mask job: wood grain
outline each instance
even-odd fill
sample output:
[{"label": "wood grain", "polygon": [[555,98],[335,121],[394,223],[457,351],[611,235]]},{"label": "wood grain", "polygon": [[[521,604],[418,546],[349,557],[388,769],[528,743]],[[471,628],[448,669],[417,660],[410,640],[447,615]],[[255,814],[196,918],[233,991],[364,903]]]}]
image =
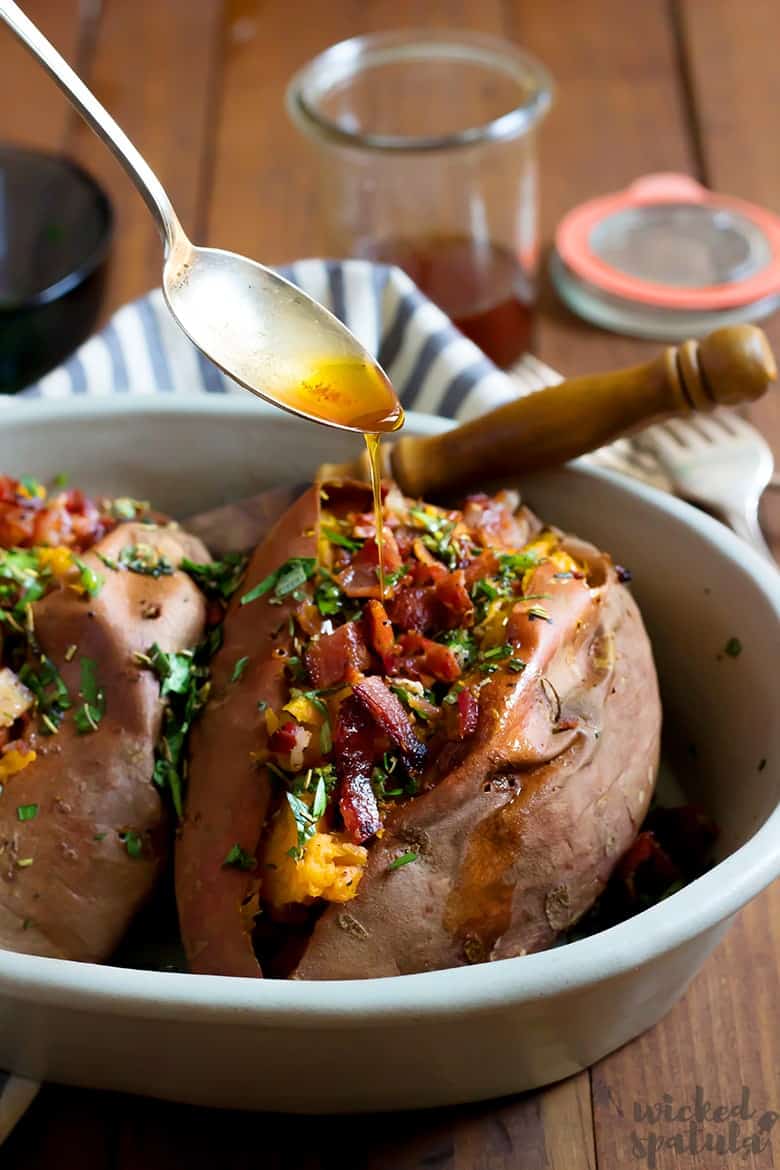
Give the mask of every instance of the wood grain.
[{"label": "wood grain", "polygon": [[[3,24],[0,28],[0,91],[3,97],[0,107],[0,141],[18,143],[39,149],[61,151],[65,147],[70,125],[76,116],[58,89]],[[89,13],[80,21],[80,0],[60,0],[59,4],[48,0],[29,0],[24,5],[25,12],[55,45],[66,59],[77,69],[84,64],[84,45],[82,39],[88,33]]]},{"label": "wood grain", "polygon": [[[104,0],[90,60],[84,67],[85,80],[145,156],[167,189],[184,227],[197,238],[202,231],[219,50],[219,0],[136,0],[130,5],[121,0]],[[114,202],[117,215],[117,230],[103,317],[120,305],[159,284],[163,261],[162,249],[152,216],[115,158],[80,119],[71,146],[76,157],[105,185]]]}]

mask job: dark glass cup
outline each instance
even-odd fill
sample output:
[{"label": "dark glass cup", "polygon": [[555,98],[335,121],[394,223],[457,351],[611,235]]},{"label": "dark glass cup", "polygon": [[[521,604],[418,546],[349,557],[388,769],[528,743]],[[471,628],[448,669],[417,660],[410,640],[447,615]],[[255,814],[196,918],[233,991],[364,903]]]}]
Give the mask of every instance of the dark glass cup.
[{"label": "dark glass cup", "polygon": [[288,90],[288,107],[295,122],[318,146],[327,237],[323,242],[330,255],[350,255],[398,264],[495,362],[508,367],[529,347],[537,261],[537,193],[536,128],[551,103],[552,82],[543,65],[502,39],[466,32],[413,30],[358,37],[327,49],[294,76]]},{"label": "dark glass cup", "polygon": [[113,212],[106,194],[86,172],[68,158],[8,145],[0,145],[0,393],[13,393],[35,381],[67,358],[92,332],[101,306],[113,227]]}]

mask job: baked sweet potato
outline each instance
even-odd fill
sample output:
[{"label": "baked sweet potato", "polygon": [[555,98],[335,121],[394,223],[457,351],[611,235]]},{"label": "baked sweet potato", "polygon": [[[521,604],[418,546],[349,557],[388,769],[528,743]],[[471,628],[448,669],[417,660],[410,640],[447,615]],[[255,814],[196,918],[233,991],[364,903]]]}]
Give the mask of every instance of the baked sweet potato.
[{"label": "baked sweet potato", "polygon": [[206,600],[188,575],[177,569],[183,555],[203,563],[210,559],[201,543],[178,528],[112,520],[104,525],[93,515],[90,529],[74,529],[68,508],[39,508],[28,532],[23,514],[32,510],[21,500],[21,508],[12,502],[2,517],[5,538],[27,546],[3,552],[0,573],[5,636],[3,677],[13,702],[0,711],[0,947],[34,954],[101,962],[112,953],[138,908],[149,896],[169,849],[170,829],[161,791],[151,782],[163,711],[158,678],[139,658],[155,643],[161,653],[187,650],[202,638],[206,614]]},{"label": "baked sweet potato", "polygon": [[459,512],[407,501],[391,488],[384,502],[385,595],[380,598],[375,533],[367,492],[360,484],[329,483],[302,496],[255,554],[226,616],[224,646],[213,662],[211,699],[192,737],[188,803],[175,863],[181,931],[192,971],[240,975],[270,974],[302,979],[368,978],[456,966],[543,950],[589,909],[639,830],[652,796],[658,760],[661,712],[652,653],[637,607],[606,554],[542,525],[509,494],[470,497]]}]

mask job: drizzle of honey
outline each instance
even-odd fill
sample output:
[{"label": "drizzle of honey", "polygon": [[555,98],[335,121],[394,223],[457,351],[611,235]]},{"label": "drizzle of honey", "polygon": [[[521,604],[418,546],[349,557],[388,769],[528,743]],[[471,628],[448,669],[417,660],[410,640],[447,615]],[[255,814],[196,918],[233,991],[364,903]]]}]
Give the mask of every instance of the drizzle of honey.
[{"label": "drizzle of honey", "polygon": [[380,590],[380,600],[384,602],[385,594],[385,586],[383,546],[383,511],[381,493],[381,481],[380,434],[366,432],[364,436],[367,449],[370,473],[370,480],[372,489],[377,548],[378,552],[378,566]]},{"label": "drizzle of honey", "polygon": [[381,485],[380,439],[382,434],[395,431],[403,425],[404,412],[389,380],[379,366],[372,363],[353,359],[340,361],[331,359],[314,364],[310,376],[277,397],[285,404],[323,423],[345,427],[363,432],[368,454],[378,554],[378,570],[381,600],[385,598],[385,587]]},{"label": "drizzle of honey", "polygon": [[403,425],[404,414],[390,381],[379,367],[372,363],[351,358],[343,360],[330,359],[313,363],[307,376],[287,389],[274,391],[274,395],[279,402],[305,414],[322,423],[344,427],[367,434],[381,434],[395,431]]}]

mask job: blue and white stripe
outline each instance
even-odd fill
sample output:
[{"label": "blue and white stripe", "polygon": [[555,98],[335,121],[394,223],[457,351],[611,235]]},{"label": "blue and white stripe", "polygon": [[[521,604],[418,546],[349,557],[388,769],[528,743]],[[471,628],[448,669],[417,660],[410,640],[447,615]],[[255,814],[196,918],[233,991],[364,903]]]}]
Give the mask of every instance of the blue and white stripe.
[{"label": "blue and white stripe", "polygon": [[[338,261],[310,259],[281,268],[280,272],[329,308],[348,325],[388,373],[405,407],[460,419],[469,418],[522,392],[517,380],[498,370],[416,287],[400,269],[358,260]],[[167,310],[159,289],[119,310],[104,330],[86,342],[67,362],[22,393],[50,399],[74,395],[232,393],[240,388],[203,357],[180,331]]]}]

